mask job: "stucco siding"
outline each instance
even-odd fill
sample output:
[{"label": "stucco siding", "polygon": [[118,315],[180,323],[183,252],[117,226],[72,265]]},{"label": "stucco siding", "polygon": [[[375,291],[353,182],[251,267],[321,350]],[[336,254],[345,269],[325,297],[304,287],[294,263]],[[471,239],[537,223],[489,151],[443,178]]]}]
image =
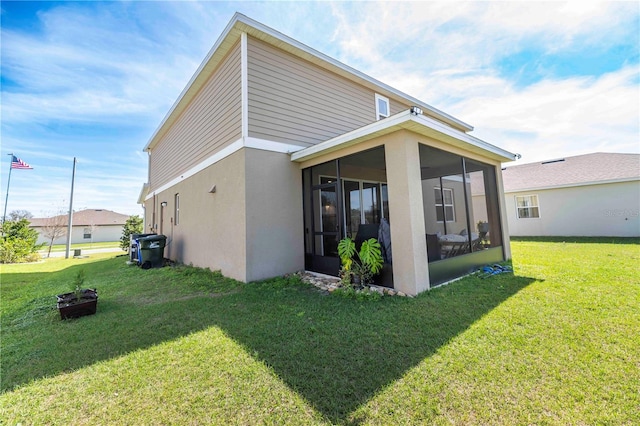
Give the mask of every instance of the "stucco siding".
[{"label": "stucco siding", "polygon": [[304,243],[301,171],[298,164],[290,162],[290,155],[253,149],[245,149],[246,160],[246,238],[247,280],[250,281],[268,278],[304,269]]},{"label": "stucco siding", "polygon": [[[244,150],[240,150],[188,178],[156,195],[155,214],[158,228],[154,230],[167,236],[166,257],[179,262],[221,271],[225,275],[242,281],[246,280],[246,242],[245,169]],[[151,197],[145,205],[146,220],[152,221],[154,201]],[[179,219],[176,225],[175,194],[179,194]],[[214,193],[209,192],[215,184],[216,188]],[[161,206],[162,202],[167,202],[166,208]],[[148,226],[145,232],[149,232]]]},{"label": "stucco siding", "polygon": [[241,90],[241,65],[240,44],[237,44],[230,52],[182,114],[151,151],[149,162],[149,176],[150,190],[152,191],[209,157],[213,154],[241,137],[242,133]]},{"label": "stucco siding", "polygon": [[[640,236],[640,186],[638,181],[593,185],[511,193],[505,195],[509,228],[511,236],[609,236],[636,237]],[[521,195],[538,195],[540,218],[517,218],[515,197]]]},{"label": "stucco siding", "polygon": [[[249,136],[257,138],[306,146],[312,145],[366,125],[376,120],[374,91],[328,71],[259,40],[248,37],[248,86]],[[389,98],[391,115],[411,107],[397,99]]]}]

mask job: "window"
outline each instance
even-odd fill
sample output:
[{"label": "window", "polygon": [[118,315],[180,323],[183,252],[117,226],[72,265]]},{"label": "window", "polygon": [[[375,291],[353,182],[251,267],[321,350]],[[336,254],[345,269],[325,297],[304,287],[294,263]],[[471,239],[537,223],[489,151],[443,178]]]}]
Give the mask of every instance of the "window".
[{"label": "window", "polygon": [[437,222],[444,222],[444,218],[446,218],[446,222],[455,222],[455,214],[454,203],[453,190],[449,188],[443,188],[436,187],[434,190],[436,213]]},{"label": "window", "polygon": [[539,208],[538,199],[537,195],[526,195],[524,196],[516,196],[517,218],[539,218]]},{"label": "window", "polygon": [[179,224],[179,216],[180,210],[179,197],[179,193],[176,193],[174,197],[174,204],[175,208],[174,217],[174,224],[177,225]]},{"label": "window", "polygon": [[86,239],[91,239],[91,228],[87,227],[85,227],[83,233],[84,233],[83,238]]},{"label": "window", "polygon": [[375,94],[376,114],[376,120],[379,120],[383,118],[389,117],[390,113],[389,103],[389,99],[377,94]]}]

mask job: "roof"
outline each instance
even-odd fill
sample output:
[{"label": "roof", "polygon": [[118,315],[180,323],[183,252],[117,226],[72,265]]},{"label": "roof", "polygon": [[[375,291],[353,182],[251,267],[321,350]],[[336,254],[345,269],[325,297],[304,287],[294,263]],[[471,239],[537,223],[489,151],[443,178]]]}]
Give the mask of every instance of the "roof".
[{"label": "roof", "polygon": [[640,180],[640,154],[608,153],[599,153],[588,154],[508,167],[502,170],[505,193],[566,187]]},{"label": "roof", "polygon": [[462,131],[467,132],[473,130],[472,126],[411,96],[389,86],[302,43],[239,13],[235,13],[231,20],[190,80],[146,145],[144,151],[151,150],[160,139],[173,124],[210,77],[227,53],[236,43],[240,39],[243,32],[326,69],[346,78],[373,89],[383,95],[400,97],[421,108],[426,114],[438,119]]},{"label": "roof", "polygon": [[503,162],[515,160],[515,154],[509,152],[458,130],[454,129],[426,116],[412,113],[410,109],[375,122],[355,130],[293,153],[290,157],[292,161],[301,162],[359,143],[403,129],[409,130],[419,134],[447,142],[451,145],[460,147]]},{"label": "roof", "polygon": [[[124,225],[127,219],[131,216],[104,209],[87,209],[78,212],[74,212],[72,221],[73,226],[86,226],[97,225],[101,226],[110,225]],[[47,224],[52,218],[33,218],[29,220],[32,227],[37,227],[46,226]],[[65,218],[65,224],[68,215],[53,216],[56,217],[61,217]]]}]

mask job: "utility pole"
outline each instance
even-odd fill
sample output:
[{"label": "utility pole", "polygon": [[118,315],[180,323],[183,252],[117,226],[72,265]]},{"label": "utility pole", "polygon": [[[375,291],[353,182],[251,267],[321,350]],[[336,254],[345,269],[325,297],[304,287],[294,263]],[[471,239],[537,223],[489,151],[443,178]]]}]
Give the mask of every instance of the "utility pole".
[{"label": "utility pole", "polygon": [[73,167],[71,187],[70,201],[68,217],[68,225],[67,238],[65,259],[69,258],[71,242],[72,226],[73,203],[74,185],[75,176],[76,168],[76,157],[74,157],[73,162]]}]

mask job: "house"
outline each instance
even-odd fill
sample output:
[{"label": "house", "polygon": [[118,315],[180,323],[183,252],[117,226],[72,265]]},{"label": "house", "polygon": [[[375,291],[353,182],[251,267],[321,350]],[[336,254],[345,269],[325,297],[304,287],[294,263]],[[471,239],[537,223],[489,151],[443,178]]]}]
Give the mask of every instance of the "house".
[{"label": "house", "polygon": [[[144,148],[149,157],[148,181],[143,186],[139,200],[145,211],[145,230],[167,235],[166,258],[218,270],[245,283],[304,269],[337,276],[340,264],[337,254],[337,241],[346,236],[356,237],[365,230],[374,234],[380,222],[389,222],[392,253],[378,282],[411,295],[471,271],[475,266],[510,259],[500,163],[515,160],[515,155],[470,135],[470,125],[241,14],[236,13]],[[471,179],[482,182],[485,204],[472,206]],[[478,214],[488,218],[490,239],[474,226]]]},{"label": "house", "polygon": [[[71,244],[83,243],[108,242],[119,241],[123,232],[123,227],[129,217],[128,215],[117,213],[113,211],[102,209],[88,209],[79,211],[73,213],[72,220],[72,229]],[[45,218],[34,218],[30,219],[30,227],[38,231],[38,244],[44,243],[49,244],[52,240],[46,236],[46,228],[55,227],[64,231],[57,233],[57,237],[52,244],[66,244],[67,239],[66,232],[68,224],[68,214]]]},{"label": "house", "polygon": [[603,236],[640,237],[640,155],[617,153],[593,153],[588,154],[508,167],[502,171],[507,210],[507,216],[510,234],[516,236]]}]

